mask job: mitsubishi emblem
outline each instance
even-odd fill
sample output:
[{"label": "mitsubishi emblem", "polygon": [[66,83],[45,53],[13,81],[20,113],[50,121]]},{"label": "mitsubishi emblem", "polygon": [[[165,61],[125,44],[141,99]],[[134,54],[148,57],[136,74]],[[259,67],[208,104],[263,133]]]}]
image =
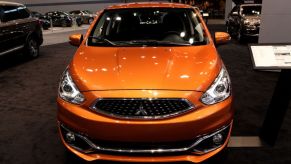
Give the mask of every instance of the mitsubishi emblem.
[{"label": "mitsubishi emblem", "polygon": [[138,109],[137,108],[135,115],[140,115],[144,116],[148,115],[148,114],[145,109],[144,109],[142,104],[141,103]]}]

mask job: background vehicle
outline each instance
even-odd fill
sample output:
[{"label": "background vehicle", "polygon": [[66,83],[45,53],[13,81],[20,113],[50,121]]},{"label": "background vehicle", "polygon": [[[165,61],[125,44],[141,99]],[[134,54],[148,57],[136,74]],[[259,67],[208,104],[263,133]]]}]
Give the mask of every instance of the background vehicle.
[{"label": "background vehicle", "polygon": [[38,12],[34,11],[32,11],[31,14],[32,17],[37,18],[39,19],[41,23],[44,30],[48,30],[46,29],[50,28],[51,25],[50,20],[48,17]]},{"label": "background vehicle", "polygon": [[228,16],[227,20],[226,21],[227,32],[232,36],[236,37],[238,40],[242,40],[246,37],[251,36],[259,36],[260,24],[261,4],[243,4],[234,7]]},{"label": "background vehicle", "polygon": [[203,18],[206,24],[208,23],[208,21],[209,13],[205,12],[198,7],[194,5],[193,7],[196,11],[200,13],[202,18]]},{"label": "background vehicle", "polygon": [[1,18],[0,25],[0,56],[8,53],[18,51],[22,51],[26,55],[33,58],[37,57],[39,54],[39,48],[43,41],[42,31],[40,22],[36,19],[31,17],[30,12],[24,5],[17,3],[13,3],[0,1],[0,20]]},{"label": "background vehicle", "polygon": [[[73,19],[68,13],[60,11],[50,11],[52,12],[48,12],[45,14],[50,20],[51,18],[52,22],[53,26],[54,26],[71,27],[73,24]],[[82,21],[80,17],[78,17],[77,19],[76,17],[76,22],[79,27],[82,23]]]},{"label": "background vehicle", "polygon": [[73,10],[75,11],[68,12],[73,16],[80,16],[82,18],[82,22],[85,24],[91,24],[96,16],[96,14],[94,14],[90,11],[86,10]]}]

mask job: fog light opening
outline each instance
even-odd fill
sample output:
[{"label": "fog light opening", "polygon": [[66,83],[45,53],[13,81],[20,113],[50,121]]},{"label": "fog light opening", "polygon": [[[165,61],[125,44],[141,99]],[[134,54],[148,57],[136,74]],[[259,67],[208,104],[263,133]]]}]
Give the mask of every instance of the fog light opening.
[{"label": "fog light opening", "polygon": [[222,134],[220,133],[216,134],[215,134],[212,139],[212,140],[215,145],[219,145],[223,144],[224,138]]},{"label": "fog light opening", "polygon": [[219,148],[226,142],[230,129],[230,125],[227,125],[218,130],[217,130],[212,133],[204,135],[198,138],[196,142],[192,148],[192,152],[196,154],[204,154],[215,150]]},{"label": "fog light opening", "polygon": [[94,147],[95,145],[90,142],[87,138],[79,133],[76,132],[71,130],[67,127],[65,125],[61,124],[60,126],[61,130],[61,133],[64,140],[68,145],[77,150],[83,153],[90,153],[94,151]]},{"label": "fog light opening", "polygon": [[68,143],[71,143],[75,141],[75,136],[73,132],[67,132],[65,136]]}]

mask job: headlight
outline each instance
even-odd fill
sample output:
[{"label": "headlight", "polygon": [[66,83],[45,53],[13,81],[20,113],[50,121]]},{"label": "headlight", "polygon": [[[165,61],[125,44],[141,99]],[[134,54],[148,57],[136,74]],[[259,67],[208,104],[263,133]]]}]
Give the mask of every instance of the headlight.
[{"label": "headlight", "polygon": [[247,19],[243,21],[245,25],[249,25],[250,24],[250,20]]},{"label": "headlight", "polygon": [[81,104],[85,99],[83,95],[84,94],[81,94],[79,90],[73,81],[67,69],[65,72],[64,72],[59,85],[59,96],[66,101],[76,104]]},{"label": "headlight", "polygon": [[225,68],[222,68],[219,74],[209,89],[202,95],[201,100],[203,103],[209,105],[217,103],[222,101],[229,97],[231,93],[231,84],[230,79],[228,73]]}]

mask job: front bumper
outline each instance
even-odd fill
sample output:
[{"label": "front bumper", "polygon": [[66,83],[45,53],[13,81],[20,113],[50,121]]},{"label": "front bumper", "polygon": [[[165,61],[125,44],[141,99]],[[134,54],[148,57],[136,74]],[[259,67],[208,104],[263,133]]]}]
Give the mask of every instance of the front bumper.
[{"label": "front bumper", "polygon": [[[218,148],[205,154],[200,154],[177,150],[171,153],[160,153],[156,151],[151,154],[147,152],[145,154],[133,152],[134,153],[118,153],[118,150],[112,152],[99,150],[87,153],[76,149],[71,146],[64,140],[60,127],[60,132],[63,143],[67,148],[82,158],[89,161],[96,160],[105,160],[129,162],[160,162],[183,161],[200,162],[214,155],[224,148],[227,144],[231,131],[233,112],[231,105],[232,98],[231,97],[224,101],[214,105],[208,106],[203,105],[197,101],[202,93],[193,93],[186,91],[163,91],[159,93],[164,98],[166,94],[170,97],[185,97],[196,105],[196,109],[183,115],[171,118],[158,120],[125,120],[112,118],[101,115],[98,114],[85,107],[92,103],[92,101],[87,102],[81,106],[74,105],[66,102],[59,98],[58,99],[58,121],[73,131],[88,137],[88,138],[96,140],[120,142],[151,143],[168,142],[166,143],[194,140],[199,136],[211,133],[229,124],[229,129],[223,144]],[[125,91],[110,93],[107,91],[100,91],[96,92],[92,92],[84,93],[86,98],[98,97],[97,95],[104,97],[124,95],[138,95],[136,91],[128,91],[125,93],[120,93]]]},{"label": "front bumper", "polygon": [[242,30],[242,35],[247,36],[258,36],[259,34],[260,27],[255,25],[251,25],[249,26],[244,26]]}]

